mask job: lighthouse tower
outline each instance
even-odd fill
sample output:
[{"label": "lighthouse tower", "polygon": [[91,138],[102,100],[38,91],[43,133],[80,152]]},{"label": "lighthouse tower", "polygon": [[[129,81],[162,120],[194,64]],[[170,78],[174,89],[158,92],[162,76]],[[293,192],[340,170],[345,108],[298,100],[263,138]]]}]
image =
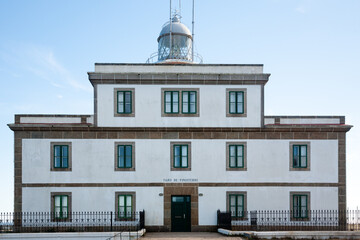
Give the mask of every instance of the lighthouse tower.
[{"label": "lighthouse tower", "polygon": [[162,62],[177,62],[184,63],[188,62],[191,63],[193,62],[192,53],[192,38],[190,30],[180,21],[181,17],[176,13],[172,18],[170,22],[166,23],[163,27],[157,40],[158,42],[158,59],[159,63]]},{"label": "lighthouse tower", "polygon": [[[191,64],[202,63],[202,57],[198,54],[194,52],[194,5],[193,8],[193,21],[192,33],[188,27],[181,22],[181,16],[180,11],[175,11],[170,14],[170,20],[164,24],[157,39],[158,43],[158,52],[152,54],[146,63],[167,64]],[[170,13],[171,11],[171,5],[170,7]]]}]

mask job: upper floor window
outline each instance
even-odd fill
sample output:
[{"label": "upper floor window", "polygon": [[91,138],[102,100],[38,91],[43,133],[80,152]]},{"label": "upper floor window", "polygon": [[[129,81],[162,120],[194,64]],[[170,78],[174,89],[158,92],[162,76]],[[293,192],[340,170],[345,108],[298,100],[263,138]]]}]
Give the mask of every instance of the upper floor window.
[{"label": "upper floor window", "polygon": [[310,143],[308,142],[290,142],[290,170],[294,171],[297,170],[310,170]]},{"label": "upper floor window", "polygon": [[125,113],[129,114],[132,113],[132,92],[130,91],[118,91],[117,94],[117,101],[118,105],[117,109],[117,113],[121,113],[119,114]]},{"label": "upper floor window", "polygon": [[177,91],[165,91],[165,113],[179,113],[179,92]]},{"label": "upper floor window", "polygon": [[232,114],[243,114],[244,112],[244,92],[242,91],[230,91],[229,94],[229,112]]},{"label": "upper floor window", "polygon": [[309,220],[310,210],[310,193],[308,192],[292,192],[290,193],[291,203],[291,212],[292,212],[291,216],[292,220]]},{"label": "upper floor window", "polygon": [[246,192],[227,192],[227,202],[228,200],[227,206],[227,210],[230,211],[232,219],[233,218],[245,218],[246,216]]},{"label": "upper floor window", "polygon": [[229,117],[246,117],[246,109],[247,111],[246,102],[246,89],[235,89],[227,88],[226,91],[227,98],[226,105],[226,116]]},{"label": "upper floor window", "polygon": [[134,117],[135,115],[135,111],[134,107],[135,103],[135,92],[134,88],[118,88],[114,89],[114,96],[115,102],[114,106],[115,113],[115,117]]},{"label": "upper floor window", "polygon": [[196,91],[183,91],[182,94],[182,113],[189,114],[195,114],[196,112]]},{"label": "upper floor window", "polygon": [[51,145],[51,171],[71,171],[71,143],[69,142],[52,142]]},{"label": "upper floor window", "polygon": [[115,145],[115,171],[135,171],[135,160],[134,162],[135,156],[135,143],[133,142],[116,142]]},{"label": "upper floor window", "polygon": [[52,210],[51,210],[53,214],[52,220],[57,220],[66,221],[70,219],[71,209],[71,193],[66,192],[66,193],[61,192],[63,193],[51,193],[51,204]]},{"label": "upper floor window", "polygon": [[171,170],[174,171],[179,170],[183,170],[187,171],[191,170],[191,143],[187,142],[171,142]]},{"label": "upper floor window", "polygon": [[227,171],[234,171],[238,170],[242,171],[246,171],[246,149],[247,143],[245,142],[228,142],[226,143],[227,167]]},{"label": "upper floor window", "polygon": [[162,117],[199,117],[199,88],[184,89],[186,88],[162,88]]}]

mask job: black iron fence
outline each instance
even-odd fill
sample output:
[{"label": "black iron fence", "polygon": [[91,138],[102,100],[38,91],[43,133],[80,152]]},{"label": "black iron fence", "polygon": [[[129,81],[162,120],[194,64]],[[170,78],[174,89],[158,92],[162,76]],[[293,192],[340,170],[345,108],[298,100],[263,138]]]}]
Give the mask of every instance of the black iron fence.
[{"label": "black iron fence", "polygon": [[0,213],[0,232],[91,232],[114,231],[120,232],[129,231],[137,231],[145,227],[145,210],[138,212],[127,213],[126,218],[115,212],[71,212],[60,218],[59,218],[58,214],[51,212],[32,212],[10,213]]},{"label": "black iron fence", "polygon": [[319,231],[360,231],[360,210],[349,210],[345,211],[331,210],[312,210],[299,212],[286,210],[274,211],[243,211],[240,213],[222,212],[218,209],[217,214],[217,224],[218,228],[241,231]]}]

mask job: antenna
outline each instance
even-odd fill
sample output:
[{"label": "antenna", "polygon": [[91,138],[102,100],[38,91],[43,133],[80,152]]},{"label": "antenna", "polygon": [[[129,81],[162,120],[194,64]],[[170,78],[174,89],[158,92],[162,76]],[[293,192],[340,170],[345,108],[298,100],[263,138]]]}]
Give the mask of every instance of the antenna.
[{"label": "antenna", "polygon": [[193,0],[192,9],[192,61],[194,61],[194,5],[195,7],[194,1],[196,0]]},{"label": "antenna", "polygon": [[170,20],[169,18],[170,22],[170,26],[169,39],[169,57],[171,56],[172,44],[172,11],[171,13],[172,9],[172,0],[170,0]]},{"label": "antenna", "polygon": [[180,22],[181,20],[181,0],[179,0],[179,10]]}]

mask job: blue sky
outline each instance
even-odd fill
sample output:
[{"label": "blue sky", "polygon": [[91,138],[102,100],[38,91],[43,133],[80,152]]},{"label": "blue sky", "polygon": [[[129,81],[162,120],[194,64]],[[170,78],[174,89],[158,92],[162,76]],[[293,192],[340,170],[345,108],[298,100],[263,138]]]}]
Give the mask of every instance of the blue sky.
[{"label": "blue sky", "polygon": [[[265,115],[345,115],[348,124],[355,126],[347,135],[347,174],[348,206],[353,209],[360,204],[360,193],[358,189],[360,181],[360,158],[356,151],[360,138],[360,115],[359,111],[360,67],[360,1],[354,0],[335,1],[331,0],[196,0],[195,35],[195,49],[204,57],[204,63],[263,64],[265,72],[272,74],[268,83],[265,87]],[[13,134],[6,124],[13,122],[14,114],[26,113],[51,114],[93,114],[92,87],[87,78],[87,71],[94,71],[94,62],[137,63],[144,63],[151,53],[157,51],[157,38],[163,24],[169,19],[169,0],[163,0],[46,0],[0,0],[0,79],[2,86],[0,90],[0,196],[0,212],[13,210]],[[191,0],[182,0],[183,23],[191,27]]]}]

